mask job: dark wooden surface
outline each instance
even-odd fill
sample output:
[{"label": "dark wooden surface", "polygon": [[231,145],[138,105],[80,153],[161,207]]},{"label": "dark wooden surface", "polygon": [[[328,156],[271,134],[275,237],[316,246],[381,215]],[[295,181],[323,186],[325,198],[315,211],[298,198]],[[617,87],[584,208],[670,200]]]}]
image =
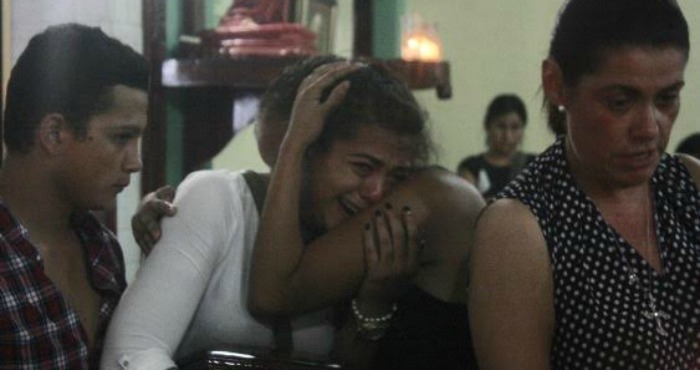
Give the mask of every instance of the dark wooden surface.
[{"label": "dark wooden surface", "polygon": [[[3,163],[4,143],[4,102],[4,85],[0,89],[0,167]],[[5,55],[0,56],[0,84],[4,84],[4,71]],[[0,30],[2,30],[3,25],[4,1],[0,6]],[[3,51],[3,37],[0,37],[0,51]]]},{"label": "dark wooden surface", "polygon": [[[299,60],[298,58],[222,58],[211,58],[169,59],[165,60],[162,66],[162,82],[165,87],[174,88],[209,87],[225,87],[238,90],[255,89],[263,90],[289,65]],[[406,61],[399,59],[382,60],[378,59],[364,58],[369,62],[383,65],[399,78],[405,81],[413,89],[436,89],[438,97],[442,99],[449,99],[451,95],[450,70],[448,62],[428,62]]]},{"label": "dark wooden surface", "polygon": [[234,135],[232,121],[233,105],[237,90],[224,87],[208,86],[206,87],[196,87],[185,89],[181,92],[181,101],[179,107],[183,114],[184,123],[183,132],[183,173],[186,174],[203,168],[206,163],[223,149]]},{"label": "dark wooden surface", "polygon": [[299,58],[258,58],[244,57],[238,58],[216,57],[217,58],[166,59],[162,65],[162,82],[165,87],[177,88],[198,87],[228,87],[234,89],[264,89],[280,74],[285,67],[296,62]]},{"label": "dark wooden surface", "polygon": [[438,99],[450,99],[452,96],[452,91],[450,75],[450,66],[449,62],[429,62],[407,61],[400,59],[391,59],[387,60],[377,60],[376,62],[382,64],[399,78],[407,82],[411,89],[430,89],[435,88]]},{"label": "dark wooden surface", "polygon": [[141,193],[145,194],[154,190],[166,183],[166,99],[165,90],[161,81],[161,65],[166,53],[166,31],[165,20],[166,12],[164,0],[142,0],[144,39],[144,54],[150,64],[151,82],[149,97],[148,125],[142,141],[142,158],[143,164],[141,186]]},{"label": "dark wooden surface", "polygon": [[364,0],[353,0],[353,7],[354,36],[353,41],[353,55],[357,57],[371,57],[373,54],[373,10],[372,1]]}]

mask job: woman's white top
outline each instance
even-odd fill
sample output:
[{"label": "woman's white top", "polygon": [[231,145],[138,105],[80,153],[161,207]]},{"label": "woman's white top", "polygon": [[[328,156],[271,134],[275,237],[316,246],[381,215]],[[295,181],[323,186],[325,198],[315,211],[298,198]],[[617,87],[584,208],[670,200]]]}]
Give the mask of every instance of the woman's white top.
[{"label": "woman's white top", "polygon": [[[162,223],[162,239],[142,265],[134,282],[128,287],[114,315],[107,334],[101,365],[105,369],[163,369],[175,367],[174,361],[195,353],[227,344],[234,344],[272,348],[274,344],[272,329],[254,319],[247,311],[247,293],[252,252],[259,221],[259,215],[251,192],[241,172],[221,170],[198,171],[188,176],[179,187],[175,201],[178,213],[173,217],[165,218]],[[326,356],[332,348],[333,334],[329,309],[291,320],[294,352]]]}]

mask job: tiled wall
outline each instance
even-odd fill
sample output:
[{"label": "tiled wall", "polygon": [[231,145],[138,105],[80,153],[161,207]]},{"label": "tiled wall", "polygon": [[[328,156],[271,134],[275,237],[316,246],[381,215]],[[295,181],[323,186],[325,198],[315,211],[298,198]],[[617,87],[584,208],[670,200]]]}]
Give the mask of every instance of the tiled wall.
[{"label": "tiled wall", "polygon": [[[61,23],[73,22],[101,27],[107,34],[116,38],[140,52],[143,48],[141,9],[141,0],[11,0],[11,44],[12,64],[16,60],[32,36],[40,32],[48,26]],[[140,179],[138,175],[133,175],[131,186],[118,196],[117,232],[124,251],[127,267],[127,279],[131,281],[139,263],[140,254],[137,246],[132,237],[130,226],[130,217],[134,213],[140,198]]]}]

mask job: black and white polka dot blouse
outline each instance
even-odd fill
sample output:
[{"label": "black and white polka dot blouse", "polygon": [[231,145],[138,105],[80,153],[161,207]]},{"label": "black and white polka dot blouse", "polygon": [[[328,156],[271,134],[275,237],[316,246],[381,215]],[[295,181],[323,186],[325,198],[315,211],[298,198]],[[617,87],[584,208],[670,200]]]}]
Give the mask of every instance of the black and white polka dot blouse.
[{"label": "black and white polka dot blouse", "polygon": [[[552,369],[608,368],[613,369],[700,369],[700,195],[687,170],[677,157],[664,155],[651,181],[656,205],[655,217],[664,273],[659,274],[607,223],[591,201],[576,184],[569,171],[565,156],[564,140],[560,139],[534,161],[523,173],[500,194],[500,198],[517,198],[529,207],[538,220],[550,253],[554,284],[555,326],[551,356]],[[650,307],[649,289],[657,309]]]}]

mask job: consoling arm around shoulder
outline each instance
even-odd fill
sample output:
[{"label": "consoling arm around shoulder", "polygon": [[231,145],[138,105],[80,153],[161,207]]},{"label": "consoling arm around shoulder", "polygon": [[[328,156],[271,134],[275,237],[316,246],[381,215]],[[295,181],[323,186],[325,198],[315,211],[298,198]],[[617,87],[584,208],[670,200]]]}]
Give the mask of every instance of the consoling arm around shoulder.
[{"label": "consoling arm around shoulder", "polygon": [[[419,257],[421,264],[436,267],[429,269],[419,268],[416,277],[416,285],[441,299],[449,300],[454,291],[464,291],[466,287],[466,278],[459,279],[460,270],[465,277],[467,254],[472,239],[469,230],[483,204],[483,200],[473,187],[448,171],[441,169],[427,169],[418,173],[404,183],[398,186],[387,196],[382,204],[364,210],[305,247],[295,260],[280,261],[292,266],[286,275],[266,274],[255,284],[251,284],[249,308],[256,315],[278,315],[308,311],[331,305],[353,296],[364,278],[365,266],[362,239],[364,225],[370,220],[375,209],[389,203],[398,209],[409,206],[418,227],[427,242],[425,249]],[[271,270],[263,264],[279,255],[270,253],[266,258],[255,260],[253,271],[262,273]]]},{"label": "consoling arm around shoulder", "polygon": [[534,216],[526,206],[516,200],[504,199],[495,202],[486,208],[477,223],[475,246],[471,254],[470,265],[470,285],[468,302],[472,337],[480,369],[548,369],[554,324],[553,281],[548,250],[540,228]]}]

